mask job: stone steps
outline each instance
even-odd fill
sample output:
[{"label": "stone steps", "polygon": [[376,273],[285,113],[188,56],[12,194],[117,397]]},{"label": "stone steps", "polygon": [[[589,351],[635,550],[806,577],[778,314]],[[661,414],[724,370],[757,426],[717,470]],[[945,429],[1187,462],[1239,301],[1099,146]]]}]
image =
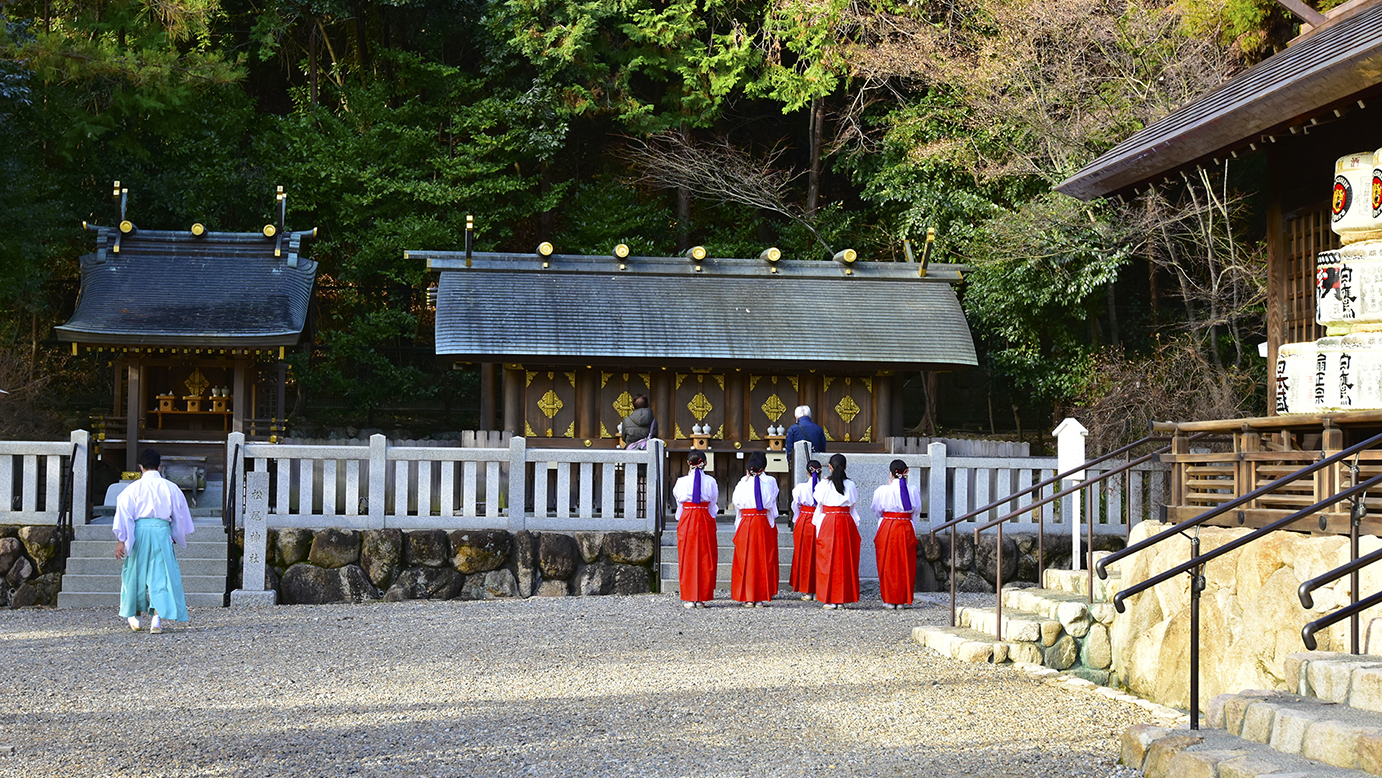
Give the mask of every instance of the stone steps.
[{"label": "stone steps", "polygon": [[[664,529],[662,537],[660,575],[660,591],[665,594],[679,594],[679,578],[675,523],[671,523]],[[730,588],[734,550],[733,539],[733,524],[717,524],[718,561],[716,575],[716,588],[726,590]],[[793,533],[787,523],[781,521],[778,525],[779,577],[781,591],[788,594],[791,590],[789,583],[793,550]]]},{"label": "stone steps", "polygon": [[[1382,775],[1382,656],[1341,654],[1332,652],[1303,652],[1286,656],[1284,676],[1295,681],[1297,693],[1254,689],[1217,696],[1209,703],[1202,732],[1170,731],[1142,726],[1130,728],[1123,737],[1123,763],[1142,768],[1149,777],[1261,775],[1294,772],[1304,775]],[[1256,772],[1244,772],[1241,766],[1249,762],[1262,765]]]},{"label": "stone steps", "polygon": [[[119,605],[121,563],[113,558],[114,542],[110,523],[74,526],[74,538],[58,598],[58,608],[94,607],[116,609]],[[188,607],[218,607],[223,605],[226,580],[227,556],[226,538],[218,516],[208,514],[210,509],[194,510],[195,531],[187,540],[187,548],[176,550]]]}]

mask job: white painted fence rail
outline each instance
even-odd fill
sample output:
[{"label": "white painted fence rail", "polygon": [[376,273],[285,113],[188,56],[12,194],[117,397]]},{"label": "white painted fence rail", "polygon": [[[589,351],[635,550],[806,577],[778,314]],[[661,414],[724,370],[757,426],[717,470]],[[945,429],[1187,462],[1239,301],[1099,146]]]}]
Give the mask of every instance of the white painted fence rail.
[{"label": "white painted fence rail", "polygon": [[[506,447],[458,447],[442,442],[412,442],[408,445],[390,445],[381,434],[367,441],[347,441],[310,445],[246,443],[242,435],[230,434],[227,445],[228,470],[235,473],[262,472],[271,474],[266,521],[270,527],[381,529],[421,529],[426,528],[567,531],[656,530],[664,446],[658,441],[646,451],[528,448],[526,438],[511,437]],[[238,482],[230,487],[243,490],[243,476],[237,475]],[[238,509],[237,522],[243,522],[243,507]],[[245,506],[242,493],[236,504]]]},{"label": "white painted fence rail", "polygon": [[84,430],[71,432],[69,441],[0,441],[0,524],[23,525],[57,525],[64,500],[62,490],[64,460],[72,459],[73,508],[78,514],[75,523],[85,523],[84,511],[89,479],[88,460],[91,433]]}]

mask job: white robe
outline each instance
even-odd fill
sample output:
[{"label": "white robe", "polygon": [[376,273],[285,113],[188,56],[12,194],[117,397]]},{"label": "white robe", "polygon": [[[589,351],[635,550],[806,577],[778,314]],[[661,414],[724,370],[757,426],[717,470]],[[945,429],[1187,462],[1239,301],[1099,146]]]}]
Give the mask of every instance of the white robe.
[{"label": "white robe", "polygon": [[[757,503],[754,490],[754,478],[746,475],[736,486],[732,494],[732,503],[736,509],[736,513],[734,526],[737,531],[741,521],[743,509],[757,509]],[[776,502],[779,492],[779,488],[775,479],[764,474],[760,474],[756,477],[759,481],[763,508],[766,512],[769,526],[775,527],[777,508]]]},{"label": "white robe", "polygon": [[[880,529],[883,522],[883,513],[903,513],[908,512],[903,506],[900,495],[901,480],[895,479],[889,483],[879,486],[875,491],[872,503],[872,509],[878,517],[878,522]],[[917,525],[917,515],[920,505],[919,491],[916,484],[908,483],[908,490],[912,506],[910,520],[915,532]]]},{"label": "white robe", "polygon": [[172,539],[178,546],[186,548],[186,536],[193,533],[194,527],[186,499],[181,490],[173,483],[163,478],[157,470],[149,470],[123,490],[117,499],[113,531],[118,540],[124,543],[127,553],[132,553],[136,539],[134,531],[135,522],[142,518],[156,518],[170,521]]},{"label": "white robe", "polygon": [[791,512],[794,524],[799,520],[802,506],[816,506],[811,483],[809,480],[795,486],[792,492],[792,497]]},{"label": "white robe", "polygon": [[840,494],[835,488],[833,483],[827,478],[821,480],[816,489],[813,496],[818,508],[813,517],[813,524],[819,532],[825,513],[819,507],[839,507],[848,506],[850,510],[850,515],[857,527],[860,523],[860,518],[856,508],[858,500],[857,487],[852,480],[846,479],[844,483],[844,494]]},{"label": "white robe", "polygon": [[[676,504],[676,518],[679,522],[683,511],[683,504],[691,500],[694,485],[693,480],[696,473],[692,472],[677,479],[672,489],[672,494]],[[707,508],[712,518],[718,515],[718,485],[713,476],[701,472],[701,501],[708,503]]]}]

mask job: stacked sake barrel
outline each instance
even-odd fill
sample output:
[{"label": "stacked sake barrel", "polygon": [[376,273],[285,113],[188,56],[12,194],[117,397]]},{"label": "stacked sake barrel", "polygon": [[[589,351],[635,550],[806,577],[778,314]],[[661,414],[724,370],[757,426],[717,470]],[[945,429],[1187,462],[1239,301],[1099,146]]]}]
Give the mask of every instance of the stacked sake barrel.
[{"label": "stacked sake barrel", "polygon": [[1315,262],[1316,322],[1326,327],[1326,336],[1316,341],[1285,344],[1278,348],[1276,409],[1278,413],[1303,413],[1382,408],[1382,148],[1375,152],[1352,154],[1337,160],[1331,208],[1333,231],[1340,237],[1341,249],[1319,253]]}]

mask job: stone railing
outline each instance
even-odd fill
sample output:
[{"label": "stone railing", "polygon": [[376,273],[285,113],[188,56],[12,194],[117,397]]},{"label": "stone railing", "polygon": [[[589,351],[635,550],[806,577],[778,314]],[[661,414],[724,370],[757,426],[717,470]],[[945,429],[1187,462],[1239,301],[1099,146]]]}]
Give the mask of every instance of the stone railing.
[{"label": "stone railing", "polygon": [[73,508],[79,523],[83,523],[88,490],[90,432],[78,430],[71,433],[70,440],[29,442],[0,441],[0,525],[53,525],[58,523],[63,503],[62,487],[64,460],[72,459]]},{"label": "stone railing", "polygon": [[[367,529],[489,529],[557,531],[655,531],[662,490],[646,488],[648,483],[659,484],[664,449],[660,441],[646,451],[528,448],[525,438],[513,437],[506,448],[468,448],[390,445],[381,434],[372,436],[367,445],[294,445],[245,442],[242,435],[230,434],[227,446],[228,473],[266,473],[271,477],[265,499],[265,519],[271,527]],[[237,523],[242,523],[249,499],[237,499]]]}]

